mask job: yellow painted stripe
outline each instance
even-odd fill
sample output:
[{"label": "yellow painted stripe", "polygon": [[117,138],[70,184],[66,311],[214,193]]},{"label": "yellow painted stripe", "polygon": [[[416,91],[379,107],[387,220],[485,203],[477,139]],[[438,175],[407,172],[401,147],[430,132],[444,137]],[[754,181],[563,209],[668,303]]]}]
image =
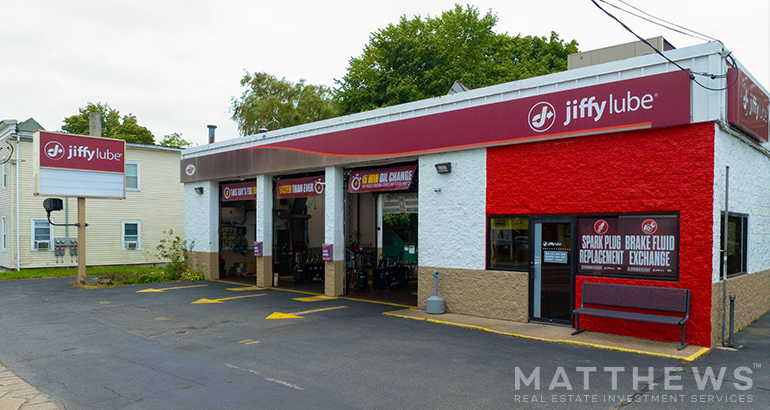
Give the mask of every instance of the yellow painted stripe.
[{"label": "yellow painted stripe", "polygon": [[331,297],[323,295],[319,295],[317,296],[294,298],[293,300],[304,302],[312,302],[321,301],[332,300],[336,299],[335,297]]},{"label": "yellow painted stripe", "polygon": [[248,345],[261,343],[258,341],[252,341],[244,343],[244,344]]},{"label": "yellow painted stripe", "polygon": [[609,350],[667,358],[689,362],[693,361],[710,351],[710,348],[704,347],[692,355],[685,357],[641,350],[624,348],[565,339],[551,339],[499,331],[475,325],[471,325],[451,322],[428,318],[415,317],[389,312],[383,312],[384,315],[428,322],[470,329],[479,330],[502,335],[541,341],[558,343]]},{"label": "yellow painted stripe", "polygon": [[[415,306],[406,305],[388,302],[370,300],[347,297],[335,297],[338,299],[342,299],[354,301],[400,307],[408,309],[415,309]],[[273,290],[287,292],[310,295],[323,296],[323,294],[314,292],[302,291],[292,289],[288,289],[277,287],[266,287],[262,290]],[[210,281],[237,285],[242,286],[254,286],[241,283],[228,281],[218,280],[212,280]]]},{"label": "yellow painted stripe", "polygon": [[319,312],[346,308],[349,306],[335,306],[337,307],[332,307],[315,309],[298,312],[292,313],[295,315],[301,315]]},{"label": "yellow painted stripe", "polygon": [[246,339],[238,342],[239,343],[245,343],[253,340],[251,339]]},{"label": "yellow painted stripe", "polygon": [[256,282],[256,280],[255,279],[255,284],[248,284],[237,282],[228,281],[224,280],[215,280],[213,279],[209,281],[216,282],[230,284],[241,286],[247,286],[251,287],[255,286]]}]

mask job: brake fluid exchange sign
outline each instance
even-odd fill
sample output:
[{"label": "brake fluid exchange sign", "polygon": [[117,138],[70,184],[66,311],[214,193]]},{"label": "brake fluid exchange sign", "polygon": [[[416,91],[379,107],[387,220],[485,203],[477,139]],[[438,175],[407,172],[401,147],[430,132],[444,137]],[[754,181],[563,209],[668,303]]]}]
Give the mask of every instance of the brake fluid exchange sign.
[{"label": "brake fluid exchange sign", "polygon": [[38,131],[33,136],[35,191],[35,195],[107,198],[125,199],[125,141],[121,140],[51,132]]}]

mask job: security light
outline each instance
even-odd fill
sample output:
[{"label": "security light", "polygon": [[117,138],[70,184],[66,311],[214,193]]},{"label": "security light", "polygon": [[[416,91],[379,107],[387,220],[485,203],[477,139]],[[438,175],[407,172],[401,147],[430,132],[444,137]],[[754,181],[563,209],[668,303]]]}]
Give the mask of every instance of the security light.
[{"label": "security light", "polygon": [[435,164],[436,171],[440,174],[446,174],[451,173],[451,162],[447,162],[443,163],[439,163]]},{"label": "security light", "polygon": [[197,194],[202,195],[204,191],[204,188],[202,187],[195,187],[194,189]]}]

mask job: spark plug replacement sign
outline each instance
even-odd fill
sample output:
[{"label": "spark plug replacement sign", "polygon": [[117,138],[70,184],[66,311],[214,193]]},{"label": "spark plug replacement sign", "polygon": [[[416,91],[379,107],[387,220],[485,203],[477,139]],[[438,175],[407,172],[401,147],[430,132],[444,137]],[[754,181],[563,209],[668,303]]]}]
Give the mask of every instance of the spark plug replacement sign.
[{"label": "spark plug replacement sign", "polygon": [[578,245],[579,251],[578,272],[586,274],[598,274],[618,276],[641,276],[672,279],[678,278],[678,249],[679,223],[677,215],[624,215],[589,218],[578,218]]},{"label": "spark plug replacement sign", "polygon": [[35,189],[36,195],[112,198],[125,198],[125,141],[120,140],[51,132],[37,131],[33,137]]}]

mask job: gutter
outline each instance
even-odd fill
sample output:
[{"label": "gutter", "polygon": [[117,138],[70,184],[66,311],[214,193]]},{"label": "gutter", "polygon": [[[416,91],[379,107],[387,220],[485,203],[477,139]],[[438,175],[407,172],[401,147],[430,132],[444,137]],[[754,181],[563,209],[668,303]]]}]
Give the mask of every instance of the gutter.
[{"label": "gutter", "polygon": [[13,135],[16,139],[16,159],[15,163],[16,173],[15,177],[16,181],[15,199],[16,223],[16,271],[20,271],[20,198],[20,163],[21,165],[20,156],[20,141],[21,139],[19,135],[18,124],[15,127],[15,131]]}]

